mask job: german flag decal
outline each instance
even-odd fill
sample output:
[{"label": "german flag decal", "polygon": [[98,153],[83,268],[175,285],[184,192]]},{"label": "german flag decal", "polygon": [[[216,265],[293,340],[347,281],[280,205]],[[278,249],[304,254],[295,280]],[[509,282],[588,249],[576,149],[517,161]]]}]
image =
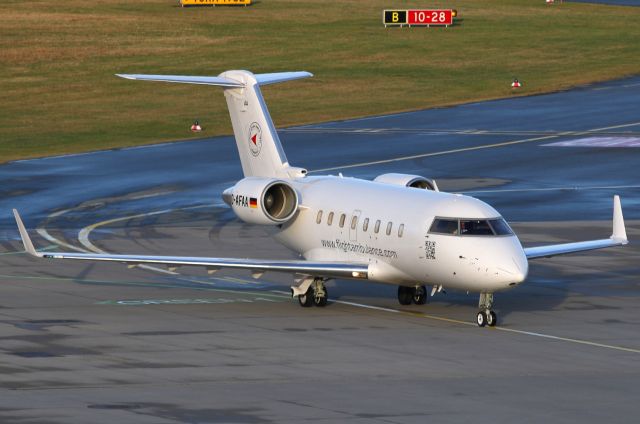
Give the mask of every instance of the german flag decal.
[{"label": "german flag decal", "polygon": [[250,208],[257,208],[258,206],[257,199],[255,198],[250,198],[249,204]]}]

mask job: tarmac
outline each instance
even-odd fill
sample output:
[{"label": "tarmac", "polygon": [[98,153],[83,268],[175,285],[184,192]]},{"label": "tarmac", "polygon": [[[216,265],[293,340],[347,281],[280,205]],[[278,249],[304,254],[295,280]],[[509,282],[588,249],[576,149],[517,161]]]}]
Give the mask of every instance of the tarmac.
[{"label": "tarmac", "polygon": [[528,281],[514,290],[495,295],[499,324],[495,329],[476,327],[477,295],[458,293],[437,294],[426,306],[399,306],[393,286],[338,280],[328,285],[331,302],[326,308],[302,308],[286,293],[292,277],[277,272],[254,279],[244,272],[220,272],[212,276],[199,269],[129,269],[123,265],[37,260],[23,253],[10,209],[18,208],[38,247],[50,250],[99,250],[117,253],[293,258],[293,253],[271,241],[265,229],[240,223],[220,199],[221,192],[242,177],[234,141],[228,137],[15,162],[0,166],[0,422],[23,423],[137,422],[142,423],[443,423],[478,422],[628,423],[640,419],[636,401],[640,393],[640,288],[637,241],[640,237],[639,98],[640,78],[636,77],[547,95],[523,97],[392,115],[282,129],[279,133],[290,162],[315,174],[330,173],[369,179],[388,171],[435,177],[441,190],[468,193],[492,204],[510,222],[525,245],[603,238],[611,233],[612,195],[620,194],[631,246],[531,262]]}]

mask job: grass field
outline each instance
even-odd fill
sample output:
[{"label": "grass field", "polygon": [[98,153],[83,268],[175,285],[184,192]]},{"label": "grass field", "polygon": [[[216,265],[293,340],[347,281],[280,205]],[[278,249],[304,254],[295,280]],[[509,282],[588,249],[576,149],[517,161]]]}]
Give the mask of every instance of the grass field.
[{"label": "grass field", "polygon": [[[562,89],[575,85],[640,73],[640,8],[567,3],[548,7],[543,0],[395,1],[263,0],[250,7],[179,8],[176,0],[5,0],[0,3],[0,161],[190,138],[189,125],[197,117],[206,129],[199,137],[232,133],[223,95],[218,88],[128,81],[112,76],[116,73],[150,73],[214,75],[229,69],[248,69],[256,73],[295,70],[314,72],[316,78],[264,88],[264,93],[277,126],[378,114]],[[460,13],[459,25],[449,28],[383,28],[380,11],[390,7],[455,7]],[[515,75],[526,85],[515,95],[508,86]]]}]

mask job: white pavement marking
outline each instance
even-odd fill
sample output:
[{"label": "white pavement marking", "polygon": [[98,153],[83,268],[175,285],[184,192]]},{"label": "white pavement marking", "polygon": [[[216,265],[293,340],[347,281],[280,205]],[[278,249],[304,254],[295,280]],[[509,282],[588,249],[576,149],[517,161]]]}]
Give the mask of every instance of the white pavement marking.
[{"label": "white pavement marking", "polygon": [[[22,251],[16,251],[0,253],[0,256],[15,255],[21,254],[25,254],[28,253],[24,250],[20,250]],[[39,251],[44,251],[51,250],[58,247],[57,245],[51,245],[43,248],[40,248]]]},{"label": "white pavement marking", "polygon": [[52,236],[43,228],[39,228],[35,231],[42,237],[51,242],[69,249],[79,252],[83,253],[87,253],[89,252],[85,249],[80,248],[65,242]]},{"label": "white pavement marking", "polygon": [[78,235],[78,239],[82,245],[91,251],[102,254],[106,252],[96,246],[89,240],[89,236],[92,231],[98,227],[122,221],[126,221],[134,219],[152,216],[171,212],[173,209],[167,209],[163,210],[146,213],[144,213],[101,221],[82,228]]},{"label": "white pavement marking", "polygon": [[333,167],[311,170],[308,173],[313,173],[331,171],[389,163],[422,158],[463,152],[486,149],[527,143],[556,138],[569,135],[573,136],[582,135],[589,135],[601,131],[636,126],[640,125],[640,121],[626,124],[591,129],[580,132],[574,131],[563,132],[552,135],[510,141],[485,145],[474,146],[465,148],[454,149],[443,151],[412,155],[395,158],[366,162],[356,163]]},{"label": "white pavement marking", "polygon": [[640,185],[615,185],[613,186],[581,186],[538,188],[507,189],[481,190],[475,190],[456,192],[460,194],[481,193],[491,193],[514,192],[527,192],[548,191],[591,190],[601,190],[624,189],[633,189],[640,188]]},{"label": "white pavement marking", "polygon": [[[169,213],[176,210],[187,210],[207,207],[210,205],[199,205],[195,206],[173,209],[167,209],[118,218],[102,221],[83,228],[79,233],[78,238],[81,244],[85,246],[88,249],[96,253],[103,254],[107,254],[109,253],[99,248],[92,243],[89,238],[90,233],[95,229],[99,227],[117,222],[157,215],[162,214]],[[139,268],[169,275],[181,275],[178,272],[167,270],[155,266],[144,264],[140,264],[136,266]]]},{"label": "white pavement marking", "polygon": [[309,173],[313,173],[331,171],[382,164],[397,162],[408,160],[437,156],[463,152],[477,150],[493,148],[544,140],[559,137],[555,135],[538,137],[492,144],[447,150],[443,151],[412,155],[388,159],[366,162],[357,163],[333,167],[317,169],[308,171]]},{"label": "white pavement marking", "polygon": [[[557,135],[568,136],[581,135],[585,131],[564,130],[566,131],[552,130],[495,130],[473,129],[456,129],[434,128],[400,128],[396,127],[384,128],[363,128],[341,127],[337,128],[331,127],[315,127],[311,128],[293,128],[280,130],[284,132],[303,134],[341,134],[366,133],[420,135],[499,135],[526,136],[545,136]],[[604,132],[598,132],[599,135],[616,136],[631,136],[638,135],[638,132],[622,131],[608,131]]]},{"label": "white pavement marking", "polygon": [[610,147],[621,148],[635,148],[640,147],[640,137],[633,137],[622,136],[618,137],[591,137],[561,141],[545,144],[542,146],[567,147],[596,147],[605,148]]}]

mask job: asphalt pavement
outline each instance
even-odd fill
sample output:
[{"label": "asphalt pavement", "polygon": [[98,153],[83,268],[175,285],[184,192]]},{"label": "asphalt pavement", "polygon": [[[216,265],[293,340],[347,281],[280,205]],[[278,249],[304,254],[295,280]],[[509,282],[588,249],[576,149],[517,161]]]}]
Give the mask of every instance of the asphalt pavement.
[{"label": "asphalt pavement", "polygon": [[[519,288],[496,296],[499,328],[482,330],[473,324],[478,296],[455,292],[436,295],[427,306],[399,307],[392,286],[337,280],[329,285],[331,304],[326,308],[302,309],[286,295],[291,276],[270,273],[256,280],[241,272],[222,272],[210,276],[198,269],[129,269],[121,265],[38,260],[23,254],[10,210],[18,207],[37,244],[44,249],[100,250],[117,253],[293,258],[293,253],[271,241],[265,230],[240,223],[220,200],[221,192],[242,177],[234,141],[227,137],[15,162],[0,166],[0,264],[0,391],[0,421],[20,423],[121,422],[337,423],[384,422],[635,422],[640,416],[634,403],[640,391],[638,246],[532,262],[529,280]],[[640,149],[635,147],[640,136],[640,78],[636,77],[552,94],[469,104],[460,106],[282,129],[280,133],[289,161],[316,174],[328,173],[367,178],[391,171],[435,177],[441,189],[471,194],[495,206],[512,225],[525,244],[573,241],[609,236],[613,194],[620,194],[630,240],[640,238]]]}]

